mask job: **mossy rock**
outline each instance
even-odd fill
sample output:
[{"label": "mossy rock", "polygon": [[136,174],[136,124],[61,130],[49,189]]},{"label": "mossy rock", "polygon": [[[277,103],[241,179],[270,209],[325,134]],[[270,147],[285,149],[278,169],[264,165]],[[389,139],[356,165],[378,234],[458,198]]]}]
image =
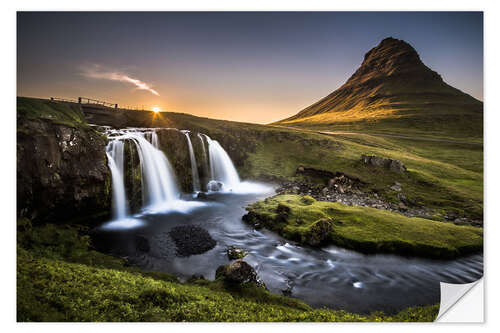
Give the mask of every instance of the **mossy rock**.
[{"label": "mossy rock", "polygon": [[330,233],[333,229],[332,219],[328,218],[322,218],[313,223],[309,228],[309,229],[305,236],[305,242],[312,246],[318,246],[325,242],[329,237]]}]

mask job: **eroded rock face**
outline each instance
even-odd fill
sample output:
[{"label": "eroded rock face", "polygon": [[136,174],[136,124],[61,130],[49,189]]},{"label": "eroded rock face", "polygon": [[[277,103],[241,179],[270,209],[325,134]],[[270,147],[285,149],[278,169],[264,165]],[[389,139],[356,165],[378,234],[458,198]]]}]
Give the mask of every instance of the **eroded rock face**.
[{"label": "eroded rock face", "polygon": [[56,223],[74,220],[82,224],[93,225],[108,217],[111,207],[111,175],[107,165],[107,160],[105,152],[107,141],[104,137],[89,127],[83,126],[75,126],[45,119],[32,119],[18,118],[17,141],[17,209],[18,217],[25,217],[37,222],[47,222]]},{"label": "eroded rock face", "polygon": [[372,156],[362,155],[362,157],[361,158],[364,164],[373,166],[379,168],[384,168],[397,173],[403,173],[407,171],[406,167],[401,161],[397,160],[388,159],[376,156]]}]

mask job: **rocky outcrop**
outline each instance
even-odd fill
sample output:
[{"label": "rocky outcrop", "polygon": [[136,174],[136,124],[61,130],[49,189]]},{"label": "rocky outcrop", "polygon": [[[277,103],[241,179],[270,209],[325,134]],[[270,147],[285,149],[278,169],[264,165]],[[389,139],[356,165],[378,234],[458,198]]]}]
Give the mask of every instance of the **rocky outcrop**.
[{"label": "rocky outcrop", "polygon": [[221,279],[231,284],[241,285],[242,284],[252,284],[258,286],[265,286],[263,282],[261,281],[253,267],[241,259],[239,259],[229,265],[219,266],[216,271],[216,278]]},{"label": "rocky outcrop", "polygon": [[108,168],[105,150],[107,139],[91,128],[83,124],[47,117],[32,118],[18,111],[17,138],[17,213],[19,217],[25,217],[37,222],[61,223],[73,220],[82,224],[93,225],[103,220],[109,215],[111,203],[111,176]]},{"label": "rocky outcrop", "polygon": [[361,159],[364,164],[373,166],[379,168],[384,168],[393,172],[399,173],[403,173],[407,171],[406,167],[402,162],[398,160],[388,159],[376,156],[374,156],[362,155]]}]

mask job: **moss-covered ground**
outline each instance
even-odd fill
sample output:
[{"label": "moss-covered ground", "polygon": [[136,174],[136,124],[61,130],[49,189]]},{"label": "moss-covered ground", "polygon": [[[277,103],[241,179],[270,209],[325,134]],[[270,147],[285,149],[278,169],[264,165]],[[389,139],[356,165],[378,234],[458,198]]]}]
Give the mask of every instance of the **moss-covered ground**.
[{"label": "moss-covered ground", "polygon": [[441,222],[419,218],[409,218],[401,214],[367,207],[349,206],[335,202],[317,201],[310,197],[305,197],[297,195],[279,195],[253,204],[248,207],[249,214],[245,219],[251,223],[258,223],[270,229],[278,232],[286,238],[312,245],[318,245],[328,243],[368,253],[384,252],[438,258],[450,258],[481,250],[483,241],[482,228],[466,226],[458,226],[451,223]]},{"label": "moss-covered ground", "polygon": [[24,321],[434,321],[440,305],[409,308],[393,315],[378,313],[363,315],[325,309],[314,309],[297,299],[274,295],[262,288],[252,286],[228,287],[221,281],[199,280],[181,284],[173,275],[159,273],[147,273],[132,267],[127,267],[122,259],[114,258],[92,250],[89,238],[82,229],[49,225],[42,227],[31,227],[28,220],[18,224],[17,273],[17,321]]}]

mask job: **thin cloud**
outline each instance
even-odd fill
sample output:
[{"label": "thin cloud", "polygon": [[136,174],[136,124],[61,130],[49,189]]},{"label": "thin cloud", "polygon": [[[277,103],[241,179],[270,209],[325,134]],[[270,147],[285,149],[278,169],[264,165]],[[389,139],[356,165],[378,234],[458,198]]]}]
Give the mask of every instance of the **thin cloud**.
[{"label": "thin cloud", "polygon": [[108,71],[102,70],[101,66],[95,66],[83,68],[82,73],[83,76],[96,79],[103,79],[107,80],[123,82],[133,84],[136,88],[136,89],[148,91],[155,95],[160,96],[160,95],[157,91],[153,89],[151,85],[140,80],[132,77],[126,74],[114,71]]}]

